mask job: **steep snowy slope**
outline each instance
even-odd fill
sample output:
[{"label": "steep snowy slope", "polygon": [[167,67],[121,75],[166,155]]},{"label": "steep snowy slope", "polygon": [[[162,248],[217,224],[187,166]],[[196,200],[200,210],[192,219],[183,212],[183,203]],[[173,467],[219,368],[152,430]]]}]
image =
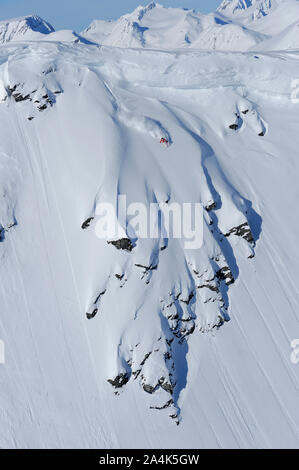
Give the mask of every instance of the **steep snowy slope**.
[{"label": "steep snowy slope", "polygon": [[48,23],[39,17],[37,16],[27,16],[4,21],[0,21],[0,43],[4,43],[12,41],[29,40],[35,40],[42,36],[50,33],[54,31],[54,28]]},{"label": "steep snowy slope", "polygon": [[95,42],[106,45],[121,47],[149,48],[160,49],[192,47],[202,49],[214,49],[245,50],[264,39],[264,35],[251,31],[242,25],[232,24],[230,20],[225,20],[219,13],[204,15],[191,10],[176,8],[165,8],[159,4],[153,2],[145,7],[138,7],[133,13],[122,16],[119,20],[112,22],[94,21],[81,35]]},{"label": "steep snowy slope", "polygon": [[105,41],[109,36],[115,26],[115,21],[94,20],[82,33],[83,36],[96,43],[100,43],[101,44],[105,42]]},{"label": "steep snowy slope", "polygon": [[298,35],[296,25],[299,20],[299,4],[298,0],[267,0],[243,1],[225,0],[220,6],[217,11],[223,14],[232,21],[248,27],[255,31],[270,36],[258,46],[261,50],[282,49],[292,49],[299,47]]},{"label": "steep snowy slope", "polygon": [[260,49],[265,50],[270,48],[279,49],[298,48],[298,43],[296,31],[294,24],[299,21],[299,0],[224,0],[215,13],[204,15],[192,10],[176,8],[165,8],[161,5],[153,2],[145,7],[140,6],[133,13],[125,15],[116,21],[94,21],[81,35],[91,41],[101,44],[125,48],[127,47],[161,49],[171,49],[185,48],[245,51],[249,49]]},{"label": "steep snowy slope", "polygon": [[289,26],[288,26],[280,33],[270,39],[264,41],[256,48],[259,50],[284,50],[288,49],[290,50],[295,49],[299,49],[299,19]]},{"label": "steep snowy slope", "polygon": [[26,16],[28,17],[23,17],[0,22],[0,43],[4,43],[24,41],[44,41],[44,40],[56,42],[66,42],[68,43],[79,42],[87,44],[91,44],[92,42],[82,37],[75,32],[70,30],[65,30],[55,31],[51,25],[39,17],[35,16]]},{"label": "steep snowy slope", "polygon": [[218,7],[217,11],[224,14],[225,16],[240,20],[246,23],[250,23],[255,21],[266,16],[274,9],[280,4],[284,2],[290,0],[223,0],[219,7]]},{"label": "steep snowy slope", "polygon": [[280,2],[275,7],[272,7],[271,13],[264,17],[258,20],[253,24],[251,24],[251,28],[260,33],[267,34],[269,38],[260,43],[256,48],[258,50],[275,50],[298,49],[299,45],[298,25],[299,21],[299,0],[285,0]]},{"label": "steep snowy slope", "polygon": [[[171,52],[119,49],[86,45],[39,42],[0,47],[1,221],[1,310],[0,337],[6,345],[6,363],[0,366],[0,447],[290,447],[299,445],[299,368],[290,361],[291,342],[299,333],[297,274],[298,260],[298,221],[293,211],[298,195],[297,120],[299,104],[291,101],[292,81],[297,77],[299,53],[271,53]],[[153,239],[143,238],[118,204],[117,195],[126,195],[127,203],[160,203],[164,209],[176,203],[203,203],[203,246],[194,250],[187,247],[182,240],[166,236],[163,230]],[[102,217],[97,209],[100,203],[112,203],[117,213],[121,237],[98,238]],[[169,141],[167,146],[160,144],[161,137]]]}]

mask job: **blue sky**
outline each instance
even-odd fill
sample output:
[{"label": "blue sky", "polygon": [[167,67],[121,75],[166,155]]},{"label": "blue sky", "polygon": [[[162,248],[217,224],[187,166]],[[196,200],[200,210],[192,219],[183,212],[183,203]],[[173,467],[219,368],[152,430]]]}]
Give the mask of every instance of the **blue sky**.
[{"label": "blue sky", "polygon": [[[42,17],[53,25],[57,29],[72,29],[77,31],[81,31],[94,19],[113,19],[131,11],[141,4],[147,5],[151,0],[49,0],[0,0],[0,19],[7,19],[13,17],[22,16],[33,13]],[[184,7],[193,8],[204,13],[212,11],[221,3],[221,0],[161,0],[157,2],[167,7]]]}]

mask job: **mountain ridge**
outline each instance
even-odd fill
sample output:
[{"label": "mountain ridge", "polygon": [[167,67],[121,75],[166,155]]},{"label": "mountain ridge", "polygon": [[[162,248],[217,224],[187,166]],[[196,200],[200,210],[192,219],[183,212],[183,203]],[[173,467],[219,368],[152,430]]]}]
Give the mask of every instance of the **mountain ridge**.
[{"label": "mountain ridge", "polygon": [[27,36],[33,39],[36,39],[38,35],[47,35],[55,31],[52,25],[44,20],[40,17],[36,15],[29,15],[21,17],[14,18],[7,20],[0,20],[0,43],[3,43],[20,40],[26,40]]},{"label": "mountain ridge", "polygon": [[[276,48],[279,48],[279,39],[275,41],[275,31],[271,32],[271,21],[272,15],[274,25],[278,24],[280,13],[276,15],[276,10],[280,12],[280,6],[289,11],[289,19],[284,26],[286,30],[294,21],[294,16],[299,18],[299,3],[295,0],[257,0],[253,2],[248,0],[226,0],[219,5],[215,12],[205,15],[192,10],[173,8],[166,8],[154,1],[145,7],[139,6],[131,13],[123,16],[118,20],[106,22],[102,21],[98,22],[94,21],[89,27],[80,33],[83,37],[102,44],[117,47],[129,47],[161,49],[166,48],[191,48],[211,50],[236,50],[243,51],[256,48],[265,41],[273,40],[272,44],[277,44]],[[299,39],[292,42],[295,46],[299,48]],[[266,17],[266,28],[263,28],[263,22]]]},{"label": "mountain ridge", "polygon": [[30,15],[0,22],[0,43],[28,40],[75,42],[87,42],[100,45],[127,48],[172,49],[229,50],[235,51],[258,50],[264,50],[268,47],[276,49],[299,48],[299,39],[294,25],[292,33],[292,25],[299,21],[299,0],[224,0],[213,13],[203,14],[190,9],[172,8],[166,8],[159,3],[152,2],[145,6],[138,6],[133,12],[123,15],[117,20],[93,20],[91,24],[79,34],[69,30],[56,32],[52,26],[38,16]]}]

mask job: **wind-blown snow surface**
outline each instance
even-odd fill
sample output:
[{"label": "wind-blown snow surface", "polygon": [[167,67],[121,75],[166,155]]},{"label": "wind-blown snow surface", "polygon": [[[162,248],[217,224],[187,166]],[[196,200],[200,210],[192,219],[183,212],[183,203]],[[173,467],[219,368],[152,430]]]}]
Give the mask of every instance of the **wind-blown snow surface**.
[{"label": "wind-blown snow surface", "polygon": [[[297,77],[299,53],[279,53],[163,52],[41,42],[8,45],[0,47],[1,217],[1,312],[0,337],[6,344],[6,364],[0,366],[0,447],[226,447],[299,447],[299,368],[290,362],[291,342],[299,333],[297,273],[298,265],[298,222],[294,208],[298,199],[298,104],[290,102],[291,82]],[[132,236],[126,252],[96,237],[96,202],[115,202],[117,194],[126,194],[129,202],[201,202],[204,206],[204,246],[199,250],[186,250],[179,240],[141,240]],[[168,149],[159,143],[160,137],[168,137]],[[121,220],[125,231],[128,221]]]}]

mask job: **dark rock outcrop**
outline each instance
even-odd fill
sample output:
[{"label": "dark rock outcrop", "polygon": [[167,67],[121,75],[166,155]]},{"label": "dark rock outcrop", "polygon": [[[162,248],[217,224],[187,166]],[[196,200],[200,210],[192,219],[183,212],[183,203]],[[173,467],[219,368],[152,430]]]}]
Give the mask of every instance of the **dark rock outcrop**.
[{"label": "dark rock outcrop", "polygon": [[12,95],[14,99],[16,102],[20,102],[24,101],[29,100],[31,99],[29,94],[25,95],[23,95],[20,93],[13,93]]},{"label": "dark rock outcrop", "polygon": [[231,271],[229,267],[224,267],[219,270],[216,273],[215,277],[220,281],[225,281],[227,285],[230,285],[234,283],[235,281],[235,280]]},{"label": "dark rock outcrop", "polygon": [[116,388],[120,388],[124,386],[129,380],[130,376],[126,373],[121,373],[113,379],[109,379],[107,380],[112,386]]},{"label": "dark rock outcrop", "polygon": [[254,239],[250,228],[248,223],[246,222],[239,226],[232,228],[226,235],[225,233],[225,237],[228,237],[233,234],[239,236],[243,238],[249,243],[254,243]]},{"label": "dark rock outcrop", "polygon": [[214,202],[206,206],[205,207],[206,211],[209,212],[212,210],[216,209],[217,205],[216,202]]},{"label": "dark rock outcrop", "polygon": [[106,243],[111,244],[116,247],[116,249],[120,250],[124,250],[130,252],[132,251],[134,246],[133,245],[130,239],[126,238],[124,238],[117,240],[113,241],[109,241]]},{"label": "dark rock outcrop", "polygon": [[86,313],[87,320],[88,318],[89,320],[95,317],[98,312],[98,308],[97,308],[95,309],[94,309],[92,313]]},{"label": "dark rock outcrop", "polygon": [[81,227],[83,230],[89,227],[90,225],[90,224],[94,218],[95,217],[90,217],[86,220],[85,220],[81,226]]}]

